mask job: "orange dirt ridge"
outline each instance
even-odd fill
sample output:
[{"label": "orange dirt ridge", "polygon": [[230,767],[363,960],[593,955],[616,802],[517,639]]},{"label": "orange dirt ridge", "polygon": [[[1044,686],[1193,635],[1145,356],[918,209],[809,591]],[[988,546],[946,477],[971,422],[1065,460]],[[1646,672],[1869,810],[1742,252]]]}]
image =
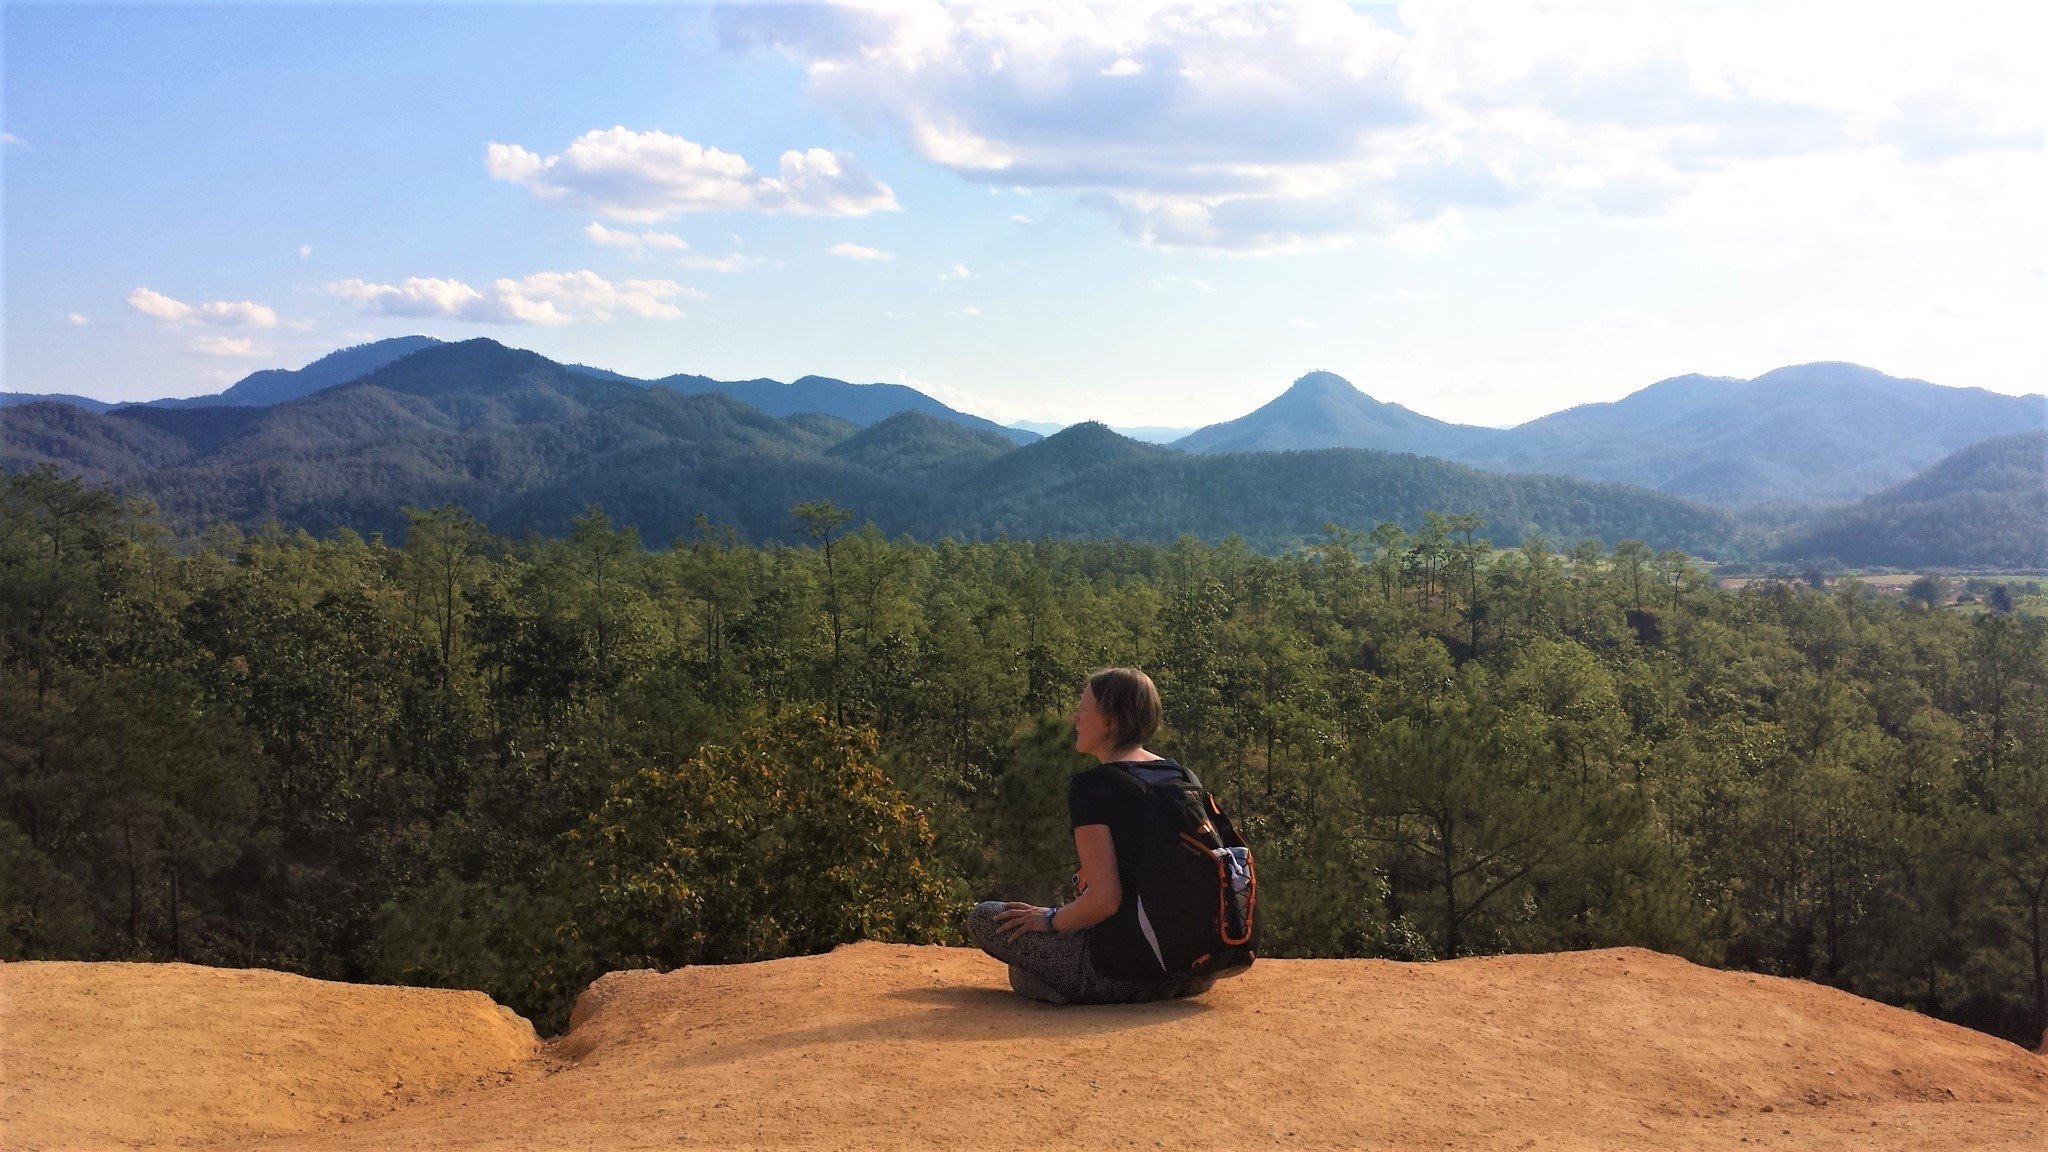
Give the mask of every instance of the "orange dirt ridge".
[{"label": "orange dirt ridge", "polygon": [[1809,983],[1718,971],[1637,949],[1407,964],[1369,960],[1267,961],[1196,1000],[1116,1007],[1049,1007],[1009,994],[1001,966],[974,950],[858,943],[824,955],[745,965],[609,973],[582,995],[568,1035],[538,1046],[525,1022],[477,993],[341,985],[270,973],[175,965],[19,963],[0,966],[0,1147],[45,1152],[117,1148],[314,1150],[747,1149],[1593,1149],[2048,1149],[2048,1059],[1984,1035]]}]

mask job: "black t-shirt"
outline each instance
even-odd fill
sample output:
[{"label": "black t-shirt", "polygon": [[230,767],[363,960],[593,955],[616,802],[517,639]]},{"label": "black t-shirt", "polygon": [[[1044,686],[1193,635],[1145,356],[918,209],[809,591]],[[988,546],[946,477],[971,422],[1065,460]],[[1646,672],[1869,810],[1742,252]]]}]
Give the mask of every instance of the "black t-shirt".
[{"label": "black t-shirt", "polygon": [[[1110,831],[1124,897],[1113,915],[1090,930],[1089,949],[1103,966],[1106,951],[1117,954],[1107,960],[1110,966],[1128,969],[1133,956],[1142,964],[1141,939],[1137,934],[1129,878],[1138,872],[1132,855],[1144,841],[1138,822],[1145,818],[1137,791],[1119,780],[1119,768],[1106,763],[1078,773],[1071,779],[1068,798],[1071,824],[1075,829],[1092,824],[1106,825]],[[1124,762],[1120,766],[1143,778],[1159,772],[1157,779],[1171,779],[1185,773],[1172,759]],[[1081,878],[1085,885],[1093,880],[1084,874]]]}]

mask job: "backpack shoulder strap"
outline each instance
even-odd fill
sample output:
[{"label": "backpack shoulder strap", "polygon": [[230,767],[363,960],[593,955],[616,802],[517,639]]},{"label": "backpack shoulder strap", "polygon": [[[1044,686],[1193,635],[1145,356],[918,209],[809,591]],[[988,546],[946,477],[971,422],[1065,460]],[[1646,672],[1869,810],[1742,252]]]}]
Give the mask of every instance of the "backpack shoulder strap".
[{"label": "backpack shoulder strap", "polygon": [[[1117,761],[1102,766],[1117,769],[1123,777],[1142,787],[1147,783],[1130,770],[1135,762]],[[1188,781],[1206,792],[1206,788],[1192,770],[1176,761],[1166,761],[1185,776]],[[1141,762],[1147,765],[1154,762]]]}]

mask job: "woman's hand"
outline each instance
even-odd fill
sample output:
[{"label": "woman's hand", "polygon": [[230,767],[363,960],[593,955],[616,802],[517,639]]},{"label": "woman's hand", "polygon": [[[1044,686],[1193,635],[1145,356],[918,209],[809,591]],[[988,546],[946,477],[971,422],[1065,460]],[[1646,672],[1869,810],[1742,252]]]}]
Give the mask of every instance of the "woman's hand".
[{"label": "woman's hand", "polygon": [[1029,932],[1047,932],[1045,920],[1046,907],[1011,900],[1005,903],[1005,910],[996,916],[996,925],[999,938],[1007,941]]}]

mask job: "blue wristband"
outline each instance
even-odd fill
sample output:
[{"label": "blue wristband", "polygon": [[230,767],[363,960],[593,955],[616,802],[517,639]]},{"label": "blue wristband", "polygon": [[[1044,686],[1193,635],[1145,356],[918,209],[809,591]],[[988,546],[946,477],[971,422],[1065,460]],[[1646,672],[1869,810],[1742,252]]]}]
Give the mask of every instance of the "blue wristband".
[{"label": "blue wristband", "polygon": [[1045,930],[1049,933],[1057,933],[1053,920],[1058,909],[1055,907],[1050,907],[1045,910],[1044,917],[1044,922]]}]

